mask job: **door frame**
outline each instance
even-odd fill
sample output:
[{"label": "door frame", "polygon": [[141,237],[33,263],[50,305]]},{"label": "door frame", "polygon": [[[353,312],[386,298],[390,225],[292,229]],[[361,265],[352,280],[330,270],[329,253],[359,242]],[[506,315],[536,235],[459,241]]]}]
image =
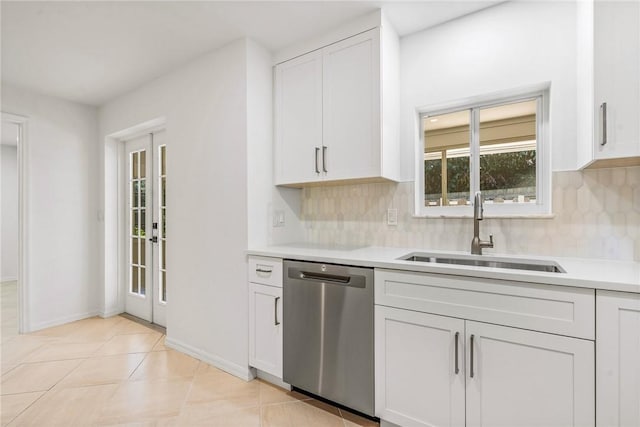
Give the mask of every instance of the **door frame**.
[{"label": "door frame", "polygon": [[17,153],[18,206],[18,253],[17,286],[18,333],[21,334],[31,332],[30,312],[29,283],[28,269],[29,263],[29,241],[28,228],[26,222],[29,217],[28,192],[29,187],[28,183],[29,179],[28,144],[28,118],[24,116],[9,113],[1,112],[1,121],[4,123],[11,123],[17,125],[18,130]]},{"label": "door frame", "polygon": [[103,209],[99,213],[99,217],[103,224],[102,244],[103,252],[101,256],[103,268],[101,272],[102,290],[100,297],[100,316],[105,318],[125,312],[126,278],[126,246],[125,229],[126,225],[125,210],[123,204],[126,193],[126,184],[123,171],[126,166],[126,159],[124,155],[124,145],[125,141],[147,134],[163,130],[167,132],[166,117],[159,117],[106,135],[104,139],[104,169],[102,173],[103,179],[102,183],[104,192]]}]

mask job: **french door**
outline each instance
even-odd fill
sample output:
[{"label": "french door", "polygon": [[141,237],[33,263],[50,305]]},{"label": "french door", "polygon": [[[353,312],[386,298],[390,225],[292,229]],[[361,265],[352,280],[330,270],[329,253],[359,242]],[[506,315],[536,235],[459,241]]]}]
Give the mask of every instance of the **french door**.
[{"label": "french door", "polygon": [[166,326],[167,283],[166,276],[166,131],[158,131],[130,140],[125,143],[125,207],[126,224],[125,229],[126,246],[125,254],[126,280],[125,312],[153,323]]}]

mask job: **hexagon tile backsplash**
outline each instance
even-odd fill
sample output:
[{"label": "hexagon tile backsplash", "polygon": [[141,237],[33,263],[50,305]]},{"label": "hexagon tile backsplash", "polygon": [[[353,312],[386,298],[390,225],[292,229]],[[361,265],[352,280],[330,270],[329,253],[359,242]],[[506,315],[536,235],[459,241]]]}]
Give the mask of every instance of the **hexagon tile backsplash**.
[{"label": "hexagon tile backsplash", "polygon": [[[484,253],[521,254],[628,260],[640,261],[640,167],[630,167],[553,173],[553,218],[485,219],[481,226],[482,237],[494,234],[495,248]],[[411,247],[436,250],[468,250],[473,233],[473,221],[469,219],[441,218],[413,218],[414,207],[413,182],[400,183],[378,183],[312,187],[303,189],[301,217],[305,228],[305,238],[307,242],[331,245]],[[387,208],[396,208],[398,212],[398,226],[386,225]]]}]

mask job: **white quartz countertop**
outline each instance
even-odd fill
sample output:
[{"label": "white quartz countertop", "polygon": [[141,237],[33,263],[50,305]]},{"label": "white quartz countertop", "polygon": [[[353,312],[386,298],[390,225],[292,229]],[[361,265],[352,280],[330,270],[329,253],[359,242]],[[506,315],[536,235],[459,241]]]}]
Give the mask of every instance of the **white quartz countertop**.
[{"label": "white quartz countertop", "polygon": [[558,273],[458,265],[405,261],[397,259],[413,252],[435,254],[440,256],[453,255],[468,255],[468,252],[441,251],[409,248],[367,247],[330,247],[301,243],[248,249],[247,254],[252,255],[378,268],[467,276],[507,280],[629,292],[640,293],[640,262],[573,258],[494,254],[481,256],[488,259],[498,258],[514,260],[539,260],[556,261],[567,273]]}]

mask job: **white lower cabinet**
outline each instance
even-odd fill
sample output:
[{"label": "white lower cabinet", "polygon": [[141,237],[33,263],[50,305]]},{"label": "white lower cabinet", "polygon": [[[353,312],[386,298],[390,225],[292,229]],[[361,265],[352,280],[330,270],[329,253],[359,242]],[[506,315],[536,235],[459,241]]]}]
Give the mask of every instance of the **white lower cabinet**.
[{"label": "white lower cabinet", "polygon": [[561,426],[593,426],[595,419],[594,402],[595,398],[594,375],[594,345],[592,341],[470,321],[465,321],[467,370],[466,393],[466,427],[496,427],[535,426],[544,427]]},{"label": "white lower cabinet", "polygon": [[[464,339],[464,320],[381,306],[375,306],[375,320],[376,338],[375,342],[376,386],[376,416],[395,424],[403,426],[463,426],[465,422],[465,376],[463,343]],[[458,349],[456,358],[456,339]]]},{"label": "white lower cabinet", "polygon": [[[375,269],[376,416],[392,424],[409,427],[442,427],[451,426],[484,427],[587,427],[595,425],[595,315],[595,294],[593,290],[421,273],[412,273]],[[636,365],[629,359],[626,369],[637,376],[640,345],[636,340]],[[632,332],[633,320],[628,320],[627,330]],[[639,393],[628,397],[637,401]],[[640,309],[635,314],[640,319]]]},{"label": "white lower cabinet", "polygon": [[597,398],[596,409],[598,426],[609,427],[635,427],[640,426],[640,294],[605,291],[598,291],[596,300],[597,308],[596,333],[596,347],[597,373],[596,380]]},{"label": "white lower cabinet", "polygon": [[283,346],[282,315],[282,288],[280,287],[249,283],[249,364],[253,367],[282,379],[282,350]]}]

